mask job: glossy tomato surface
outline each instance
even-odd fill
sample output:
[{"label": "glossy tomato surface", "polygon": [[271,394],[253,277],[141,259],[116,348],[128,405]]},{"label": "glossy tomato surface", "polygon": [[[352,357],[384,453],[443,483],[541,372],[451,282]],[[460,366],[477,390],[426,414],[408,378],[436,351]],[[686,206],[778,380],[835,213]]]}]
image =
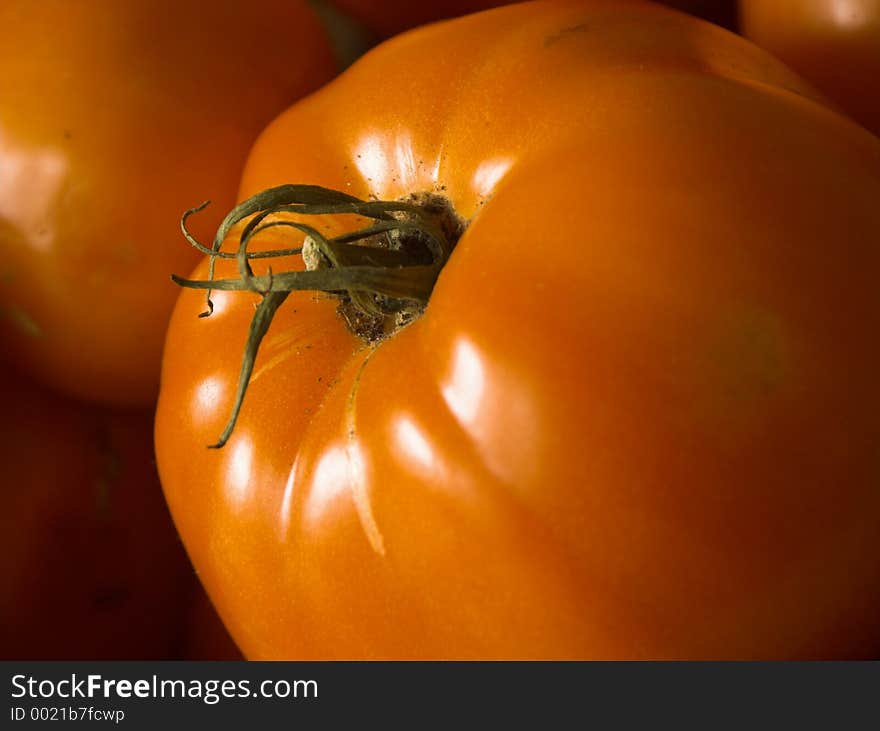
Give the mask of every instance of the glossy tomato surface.
[{"label": "glossy tomato surface", "polygon": [[0,10],[0,333],[7,345],[1,357],[19,369],[75,396],[116,404],[147,404],[156,399],[164,333],[177,292],[168,279],[169,270],[194,266],[198,254],[177,245],[180,213],[210,197],[222,207],[233,204],[244,159],[260,128],[295,99],[326,81],[335,70],[324,34],[304,1],[268,0],[256,11],[246,3],[228,1],[205,3],[192,0],[2,0]]},{"label": "glossy tomato surface", "polygon": [[768,50],[799,72],[851,116],[880,136],[880,10],[880,0],[739,0],[741,29],[743,34]]},{"label": "glossy tomato surface", "polygon": [[[400,36],[367,54],[336,81],[283,114],[261,135],[246,166],[241,197],[284,182],[307,182],[384,200],[425,192],[444,195],[468,224],[420,319],[374,348],[350,333],[329,296],[295,292],[280,309],[261,349],[238,424],[226,447],[210,450],[227,421],[256,294],[215,291],[213,317],[199,319],[205,294],[183,291],[168,330],[156,427],[157,455],[163,486],[191,558],[232,635],[249,658],[771,658],[864,656],[878,645],[880,604],[880,386],[876,273],[880,264],[880,144],[870,134],[820,103],[793,73],[745,40],[655,4],[580,1],[518,4]],[[289,230],[275,227],[252,244],[275,248],[297,242]],[[234,262],[218,261],[217,277],[235,276]],[[353,223],[330,217],[328,235]]]},{"label": "glossy tomato surface", "polygon": [[100,409],[72,402],[27,383],[3,370],[0,391],[7,417],[0,428],[0,457],[4,466],[2,479],[3,509],[0,513],[0,569],[3,590],[0,594],[0,658],[7,660],[109,660],[172,659],[177,656],[191,596],[192,572],[165,505],[153,458],[151,413]]}]

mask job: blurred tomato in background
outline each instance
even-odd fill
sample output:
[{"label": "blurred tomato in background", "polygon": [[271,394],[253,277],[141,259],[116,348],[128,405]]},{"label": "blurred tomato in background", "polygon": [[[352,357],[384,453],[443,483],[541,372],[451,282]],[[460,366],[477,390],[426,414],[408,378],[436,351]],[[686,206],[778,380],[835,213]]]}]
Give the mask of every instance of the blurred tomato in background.
[{"label": "blurred tomato in background", "polygon": [[876,134],[880,134],[880,6],[880,0],[740,0],[740,25],[744,35],[771,52],[812,83],[854,119]]},{"label": "blurred tomato in background", "polygon": [[169,516],[158,481],[153,458],[151,411],[112,410],[76,403],[25,382],[5,370],[0,381],[0,398],[8,415],[0,427],[0,459],[4,465],[3,482],[4,509],[0,512],[0,659],[167,659],[177,656],[193,588],[193,573]]},{"label": "blurred tomato in background", "polygon": [[255,135],[278,111],[331,78],[337,68],[320,23],[305,0],[266,0],[256,8],[248,2],[200,2],[193,0],[1,0],[0,13],[0,334],[7,345],[1,357],[27,375],[77,397],[112,404],[152,404],[156,399],[164,330],[177,292],[168,274],[190,269],[199,255],[181,241],[178,224],[181,212],[210,198],[216,203],[195,225],[208,240],[223,211],[234,203],[241,166]]}]

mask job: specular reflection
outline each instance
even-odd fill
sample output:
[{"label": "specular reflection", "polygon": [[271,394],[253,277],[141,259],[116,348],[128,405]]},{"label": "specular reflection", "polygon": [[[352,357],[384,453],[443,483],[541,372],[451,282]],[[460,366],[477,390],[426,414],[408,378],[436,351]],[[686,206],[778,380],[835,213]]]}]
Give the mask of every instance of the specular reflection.
[{"label": "specular reflection", "polygon": [[225,495],[227,503],[236,511],[243,508],[247,500],[252,476],[253,454],[253,442],[245,435],[240,433],[235,440],[226,447],[230,450],[225,465]]},{"label": "specular reflection", "polygon": [[409,415],[403,414],[393,419],[393,427],[392,444],[396,454],[404,463],[409,470],[419,475],[430,477],[437,481],[443,481],[443,475],[439,474],[442,466],[428,437],[419,425],[415,423]]},{"label": "specular reflection", "polygon": [[304,517],[307,522],[312,523],[320,521],[328,505],[337,499],[345,491],[348,480],[348,460],[346,452],[341,446],[334,446],[325,450],[315,468],[304,507]]},{"label": "specular reflection", "polygon": [[441,385],[441,392],[448,407],[463,425],[474,426],[481,407],[486,385],[485,370],[480,353],[472,342],[465,338],[459,338],[453,347],[450,372]]},{"label": "specular reflection", "polygon": [[511,158],[494,158],[482,162],[477,168],[474,173],[471,180],[471,184],[475,192],[481,196],[487,196],[491,194],[502,178],[506,175],[512,164]]},{"label": "specular reflection", "polygon": [[5,219],[25,235],[25,240],[28,245],[41,252],[50,250],[56,237],[53,225],[53,210],[67,174],[67,160],[62,152],[49,148],[28,148],[18,145],[0,129],[0,218]]},{"label": "specular reflection", "polygon": [[369,134],[360,139],[355,149],[354,161],[360,173],[368,183],[373,192],[382,196],[392,194],[392,190],[418,189],[436,182],[438,162],[420,159],[414,148],[412,138],[407,134],[402,132],[396,135],[380,134]]},{"label": "specular reflection", "polygon": [[513,368],[512,364],[497,356],[488,359],[469,338],[460,337],[453,344],[448,375],[441,382],[441,394],[450,411],[475,444],[489,470],[504,481],[520,481],[533,475],[536,468],[535,454],[539,451],[541,414],[533,400],[533,393],[529,386],[530,379]]},{"label": "specular reflection", "polygon": [[869,16],[873,14],[873,10],[866,7],[864,3],[858,2],[854,2],[854,0],[832,0],[828,7],[831,16],[834,22],[838,27],[848,29],[857,29],[869,23]]}]

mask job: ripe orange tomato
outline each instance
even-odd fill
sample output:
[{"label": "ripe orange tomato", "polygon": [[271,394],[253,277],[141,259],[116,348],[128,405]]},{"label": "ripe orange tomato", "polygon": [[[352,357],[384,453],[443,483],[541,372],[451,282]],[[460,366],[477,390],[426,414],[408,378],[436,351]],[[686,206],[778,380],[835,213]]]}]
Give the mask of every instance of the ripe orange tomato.
[{"label": "ripe orange tomato", "polygon": [[307,4],[298,0],[268,0],[256,11],[247,3],[186,0],[40,0],[2,0],[0,14],[0,335],[8,346],[2,357],[23,371],[77,397],[122,404],[151,403],[156,398],[164,333],[177,292],[166,276],[171,269],[193,267],[198,255],[176,245],[181,203],[203,195],[227,206],[233,203],[244,159],[259,130],[290,102],[329,79],[334,68],[326,39]]},{"label": "ripe orange tomato", "polygon": [[880,72],[880,0],[743,0],[739,1],[741,29],[744,35],[770,51],[800,73],[851,116],[876,134],[880,135],[880,90],[876,84]]},{"label": "ripe orange tomato", "polygon": [[153,461],[151,413],[90,408],[37,388],[3,370],[0,391],[7,416],[0,428],[0,457],[4,466],[3,485],[4,506],[0,514],[0,574],[4,579],[0,598],[0,658],[7,660],[172,659],[177,655],[188,604],[180,599],[190,594],[192,572],[165,505]]},{"label": "ripe orange tomato", "polygon": [[[187,288],[179,298],[168,332],[156,426],[157,457],[164,490],[190,556],[233,637],[248,658],[759,658],[862,657],[880,645],[880,421],[877,272],[880,268],[880,142],[819,102],[798,78],[749,41],[652,4],[550,0],[502,8],[402,35],[366,55],[334,82],[284,113],[258,139],[245,170],[240,197],[292,182],[316,183],[367,200],[393,201],[421,193],[444,197],[467,225],[418,320],[368,346],[349,330],[333,296],[294,292],[278,310],[261,347],[236,427],[223,449],[210,449],[230,416],[245,340],[259,295],[215,290],[213,316],[199,319],[205,296]],[[300,264],[292,259],[250,264],[267,292]],[[302,235],[277,225],[252,240],[251,251],[297,245]],[[352,217],[301,218],[330,237],[352,228]],[[218,258],[215,280],[239,277],[235,261]],[[421,269],[384,269],[405,279]],[[192,277],[208,277],[206,261]]]}]

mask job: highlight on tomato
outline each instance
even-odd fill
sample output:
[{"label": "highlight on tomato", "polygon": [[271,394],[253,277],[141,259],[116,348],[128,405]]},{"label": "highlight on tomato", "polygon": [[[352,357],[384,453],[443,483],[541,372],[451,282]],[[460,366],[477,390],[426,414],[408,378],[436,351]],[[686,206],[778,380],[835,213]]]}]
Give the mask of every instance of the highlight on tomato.
[{"label": "highlight on tomato", "polygon": [[0,369],[0,394],[7,416],[0,428],[0,457],[4,466],[3,487],[4,506],[0,514],[0,574],[4,579],[0,598],[0,658],[7,660],[156,660],[177,658],[192,585],[192,572],[165,505],[153,460],[151,412],[101,409],[67,400]]},{"label": "highlight on tomato", "polygon": [[880,141],[832,110],[793,72],[741,37],[654,4],[549,0],[506,7],[409,32],[371,51],[332,83],[284,112],[259,136],[245,168],[239,200],[211,242],[194,234],[200,206],[184,216],[190,243],[209,253],[190,275],[177,272],[182,289],[167,334],[155,436],[160,477],[176,524],[210,597],[244,655],[252,659],[419,658],[854,658],[875,656],[880,644],[880,502],[877,450],[880,407],[877,272],[880,268]]},{"label": "highlight on tomato", "polygon": [[166,273],[195,265],[196,256],[176,245],[181,202],[204,196],[219,205],[194,225],[206,235],[217,222],[213,212],[233,205],[242,165],[257,133],[281,110],[331,77],[335,69],[326,35],[304,0],[267,0],[256,9],[248,3],[186,0],[2,0],[0,12],[0,333],[7,346],[0,357],[21,371],[75,397],[115,404],[153,404],[157,395],[163,337],[176,295]]},{"label": "highlight on tomato", "polygon": [[857,121],[880,136],[880,92],[877,88],[877,80],[880,75],[880,0],[743,0],[739,0],[740,25],[743,34],[771,52],[801,74]]}]

